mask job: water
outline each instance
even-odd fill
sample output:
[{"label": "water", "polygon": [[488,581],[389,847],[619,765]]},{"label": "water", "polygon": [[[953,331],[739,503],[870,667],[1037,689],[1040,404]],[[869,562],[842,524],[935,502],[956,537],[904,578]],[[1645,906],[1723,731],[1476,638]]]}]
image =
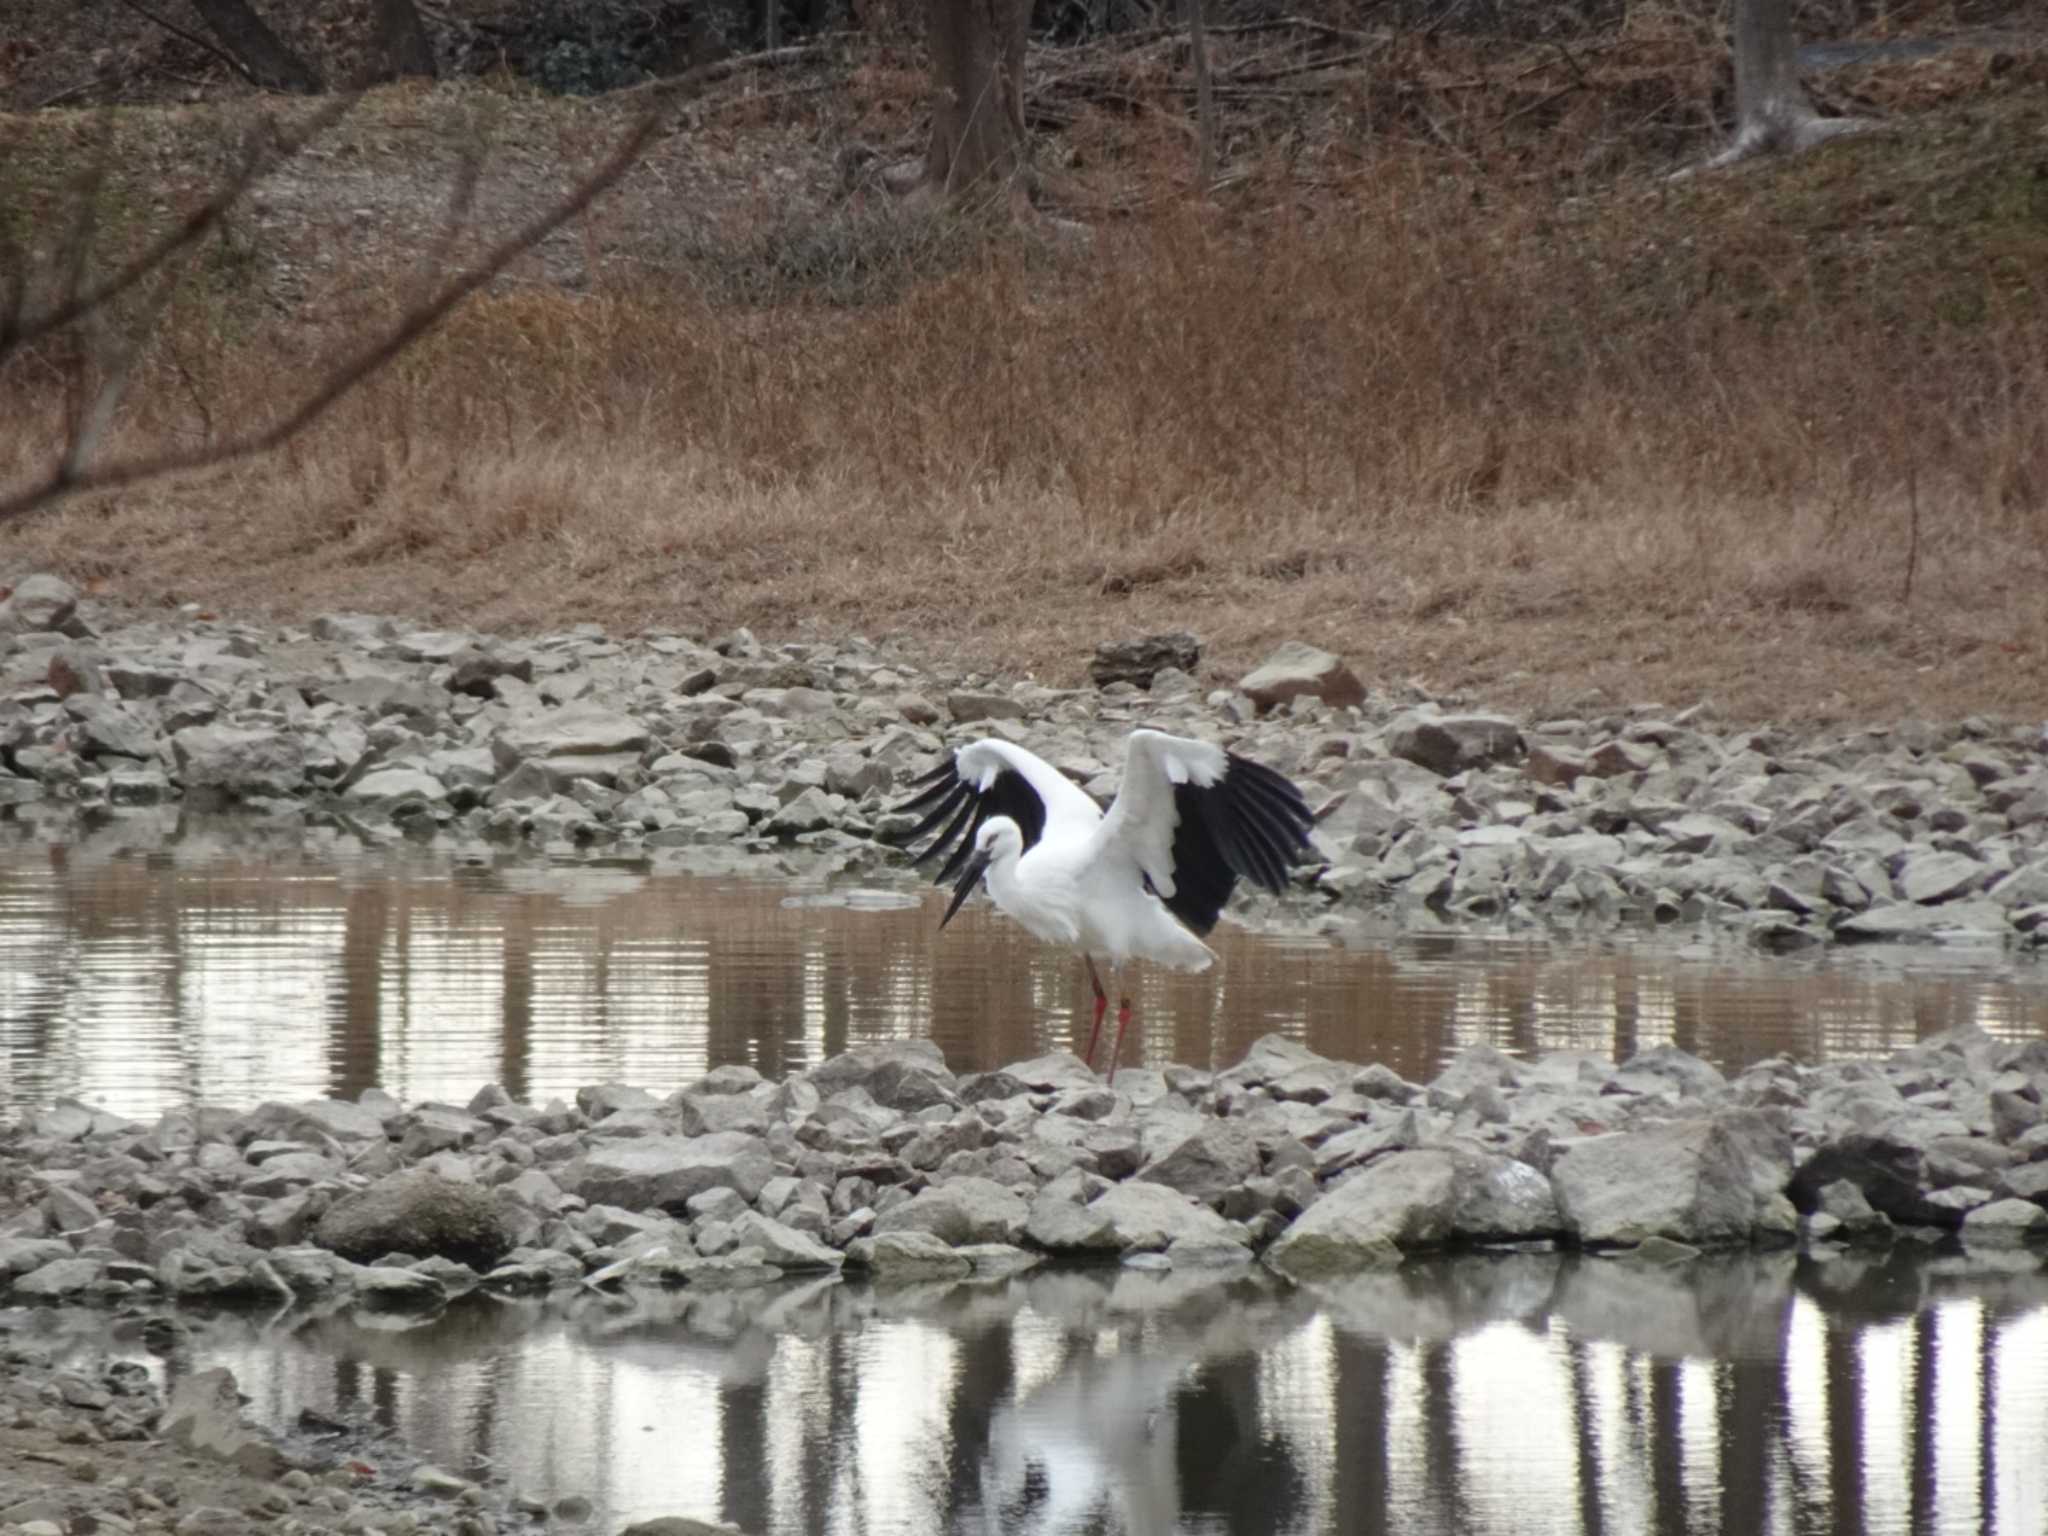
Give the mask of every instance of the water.
[{"label": "water", "polygon": [[[289,1427],[303,1410],[386,1427],[443,1467],[474,1476],[496,1471],[528,1497],[585,1496],[598,1506],[593,1531],[666,1513],[727,1520],[758,1536],[935,1536],[939,1533],[1401,1533],[1406,1536],[1728,1532],[2039,1536],[2048,1530],[2048,1282],[2040,1256],[1931,1255],[1906,1242],[1892,1255],[1818,1261],[1783,1252],[1710,1259],[1672,1269],[1538,1252],[1419,1263],[1318,1289],[1292,1289],[1257,1272],[1044,1271],[997,1282],[884,1290],[823,1280],[752,1292],[469,1302],[423,1324],[206,1317],[158,1374],[228,1365],[258,1416]],[[26,1325],[82,1356],[108,1347],[103,1316],[39,1313]]]},{"label": "water", "polygon": [[[550,859],[513,851],[456,856],[443,849],[165,816],[122,819],[72,841],[44,842],[30,826],[0,821],[0,1113],[66,1093],[138,1118],[192,1099],[235,1105],[383,1087],[402,1099],[465,1100],[486,1080],[537,1102],[607,1079],[663,1090],[733,1061],[777,1076],[869,1039],[930,1035],[957,1070],[981,1069],[1086,1042],[1087,992],[1077,964],[975,903],[941,935],[939,895],[887,868],[829,880],[690,874],[644,859]],[[1415,1079],[1476,1040],[1527,1053],[1569,1046],[1617,1057],[1667,1039],[1732,1069],[1779,1050],[1810,1060],[1881,1053],[1963,1022],[2018,1040],[2048,1034],[2048,965],[2000,949],[1847,951],[1765,958],[1723,935],[1632,932],[1577,939],[1530,931],[1352,932],[1340,942],[1306,932],[1318,915],[1306,907],[1269,931],[1226,924],[1214,938],[1223,964],[1196,977],[1139,972],[1126,1060],[1228,1065],[1259,1035],[1280,1030],[1342,1060],[1378,1060]]]},{"label": "water", "polygon": [[[889,1289],[823,1279],[743,1292],[468,1300],[429,1320],[189,1314],[190,1342],[158,1359],[99,1312],[0,1315],[70,1352],[147,1358],[160,1376],[227,1364],[262,1417],[289,1427],[303,1410],[380,1425],[452,1471],[501,1474],[533,1498],[590,1497],[597,1531],[668,1512],[732,1521],[751,1533],[1448,1533],[2048,1533],[2048,1273],[2038,1252],[1991,1255],[1903,1243],[1885,1256],[1740,1255],[1669,1268],[1535,1251],[1419,1262],[1326,1288],[1292,1289],[1258,1271],[1043,1270],[1008,1280]],[[929,1033],[959,1070],[988,1067],[1081,1040],[1086,992],[1073,963],[977,908],[937,934],[938,898],[886,871],[773,880],[634,861],[468,852],[164,816],[121,821],[64,842],[0,821],[0,1111],[70,1093],[137,1117],[200,1098],[235,1105],[381,1085],[404,1099],[465,1098],[487,1079],[536,1100],[611,1078],[663,1090],[724,1062],[796,1070],[863,1040]],[[1201,978],[1141,976],[1132,1056],[1225,1065],[1270,1029],[1420,1078],[1467,1043],[1628,1053],[1670,1039],[1730,1068],[1782,1049],[1810,1059],[1878,1053],[1963,1022],[2019,1039],[2048,1033],[2048,971],[2005,950],[1820,952],[1768,959],[1712,935],[1452,931],[1305,936],[1314,914],[1281,913],[1269,928],[1221,931],[1222,966]]]}]

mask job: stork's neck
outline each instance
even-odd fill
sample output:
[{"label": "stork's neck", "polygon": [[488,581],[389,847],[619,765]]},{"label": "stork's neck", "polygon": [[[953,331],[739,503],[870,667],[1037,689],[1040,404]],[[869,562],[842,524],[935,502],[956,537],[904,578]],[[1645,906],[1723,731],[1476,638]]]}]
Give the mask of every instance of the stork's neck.
[{"label": "stork's neck", "polygon": [[985,878],[989,894],[999,907],[1007,911],[1012,911],[1029,902],[1019,878],[1020,852],[1006,847],[991,860]]}]

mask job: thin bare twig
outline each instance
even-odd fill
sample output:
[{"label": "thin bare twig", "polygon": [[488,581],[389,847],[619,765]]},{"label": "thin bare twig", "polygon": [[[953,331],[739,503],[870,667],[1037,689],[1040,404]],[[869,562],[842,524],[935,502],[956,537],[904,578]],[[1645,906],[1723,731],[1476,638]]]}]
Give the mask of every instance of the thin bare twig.
[{"label": "thin bare twig", "polygon": [[409,307],[390,327],[328,370],[305,399],[264,427],[200,449],[134,456],[97,467],[72,463],[68,454],[43,481],[0,499],[0,520],[73,494],[116,489],[166,475],[209,468],[272,450],[303,430],[348,393],[431,331],[461,302],[485,286],[521,256],[576,217],[630,170],[665,123],[682,82],[675,82],[673,93],[639,116],[609,155],[555,204],[494,245],[475,262],[427,298]]},{"label": "thin bare twig", "polygon": [[177,25],[134,0],[120,0],[121,4],[155,25],[186,42],[198,47],[224,62],[246,81],[256,84],[255,77],[245,64],[230,53],[196,34]]},{"label": "thin bare twig", "polygon": [[1920,540],[1920,503],[1918,492],[1916,464],[1908,470],[1909,514],[1909,532],[1907,556],[1900,598],[1902,605],[1910,605],[1917,566],[1918,549]]}]

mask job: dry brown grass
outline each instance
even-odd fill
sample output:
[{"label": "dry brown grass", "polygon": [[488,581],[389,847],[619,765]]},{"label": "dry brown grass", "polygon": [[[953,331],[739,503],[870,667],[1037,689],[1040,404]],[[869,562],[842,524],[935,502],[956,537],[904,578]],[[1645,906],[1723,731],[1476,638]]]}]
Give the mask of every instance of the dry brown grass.
[{"label": "dry brown grass", "polygon": [[[1357,165],[1342,196],[1309,197],[1278,171],[1237,190],[1231,210],[1107,222],[1078,243],[1051,230],[1000,240],[853,211],[664,248],[669,265],[618,270],[580,294],[538,284],[489,294],[283,455],[185,482],[75,503],[0,531],[0,570],[53,563],[142,602],[171,597],[286,615],[357,605],[509,628],[580,622],[787,634],[903,631],[947,657],[1072,680],[1098,638],[1172,622],[1201,632],[1221,675],[1288,635],[1342,648],[1376,675],[1548,710],[1708,698],[1732,718],[2043,713],[2048,624],[2048,195],[2009,149],[2048,130],[2037,84],[1797,163],[1676,187],[1633,176],[1569,200],[1553,184],[1391,149]],[[163,326],[125,441],[183,440],[260,410],[318,358],[317,337],[247,301],[229,275],[182,295]],[[60,417],[51,358],[29,357],[0,380],[17,433],[0,440],[0,486],[50,453]]]}]

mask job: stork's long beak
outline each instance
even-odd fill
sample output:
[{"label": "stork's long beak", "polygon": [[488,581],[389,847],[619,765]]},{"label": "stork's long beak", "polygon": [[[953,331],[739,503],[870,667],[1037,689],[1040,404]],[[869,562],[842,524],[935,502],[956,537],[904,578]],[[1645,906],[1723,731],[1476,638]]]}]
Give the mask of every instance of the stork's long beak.
[{"label": "stork's long beak", "polygon": [[992,857],[986,852],[981,852],[972,857],[963,871],[956,886],[954,896],[940,924],[941,929],[947,925],[979,883],[987,870]]}]

